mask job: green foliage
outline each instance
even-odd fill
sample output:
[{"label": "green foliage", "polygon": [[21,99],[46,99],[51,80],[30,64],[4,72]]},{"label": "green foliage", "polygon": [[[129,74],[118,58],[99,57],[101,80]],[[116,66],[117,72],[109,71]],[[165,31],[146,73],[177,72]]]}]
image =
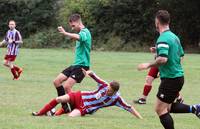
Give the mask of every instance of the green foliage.
[{"label": "green foliage", "polygon": [[0,1],[0,20],[1,18],[0,28],[2,28],[0,31],[0,35],[3,36],[7,30],[7,24],[9,20],[14,19],[17,23],[18,28],[21,32],[23,36],[24,37],[28,37],[29,35],[41,30],[43,28],[53,25],[55,21],[56,3],[54,0],[13,0],[9,1],[5,0],[6,1]]},{"label": "green foliage", "polygon": [[[184,0],[125,0],[80,0],[79,2],[72,0],[65,0],[65,3],[60,14],[60,18],[67,16],[65,20],[66,22],[68,16],[72,13],[77,13],[77,12],[81,14],[84,22],[87,26],[92,31],[94,48],[105,50],[111,48],[116,48],[116,46],[120,45],[121,50],[127,50],[127,48],[134,48],[137,46],[149,46],[153,45],[158,34],[155,30],[154,24],[154,20],[155,12],[160,9],[168,9],[172,16],[172,23],[171,29],[180,36],[182,42],[185,47],[190,46],[194,46],[198,47],[200,40],[200,23],[200,17],[198,12],[200,12],[200,2],[194,0],[190,1]],[[115,36],[115,39],[109,39]],[[111,43],[115,41],[117,43]],[[115,40],[118,36],[117,41]],[[119,50],[118,48],[115,50]],[[120,43],[117,45],[115,44]]]},{"label": "green foliage", "polygon": [[100,50],[122,50],[129,51],[141,48],[146,48],[153,45],[158,34],[155,30],[154,23],[154,17],[157,10],[162,9],[167,9],[171,15],[171,30],[175,32],[181,39],[182,43],[186,49],[190,47],[196,47],[199,52],[200,32],[200,14],[199,16],[200,8],[200,1],[194,0],[189,1],[187,0],[57,0],[59,1],[51,0],[5,0],[0,2],[0,17],[1,21],[0,26],[0,36],[4,35],[7,29],[7,23],[9,19],[15,19],[18,24],[18,29],[21,31],[24,38],[31,38],[27,40],[34,41],[24,46],[27,47],[63,47],[67,47],[70,41],[68,40],[64,40],[57,33],[55,29],[59,24],[65,27],[67,31],[71,31],[68,25],[68,17],[73,13],[80,13],[82,17],[84,24],[91,30],[93,38],[93,48]]},{"label": "green foliage", "polygon": [[58,33],[57,30],[53,29],[45,30],[47,29],[40,31],[33,35],[32,35],[27,39],[25,39],[23,46],[27,48],[48,48],[59,47],[68,48],[72,47],[72,42],[68,39]]}]

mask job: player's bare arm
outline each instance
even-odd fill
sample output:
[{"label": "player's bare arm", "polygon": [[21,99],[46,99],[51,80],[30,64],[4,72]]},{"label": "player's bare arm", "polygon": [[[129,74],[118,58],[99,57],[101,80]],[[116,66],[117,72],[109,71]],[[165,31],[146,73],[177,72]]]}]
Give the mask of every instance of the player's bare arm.
[{"label": "player's bare arm", "polygon": [[131,113],[136,117],[140,119],[144,119],[143,118],[137,110],[132,106],[131,109],[132,109]]},{"label": "player's bare arm", "polygon": [[90,70],[87,71],[83,69],[82,70],[85,76],[90,77],[93,79],[98,83],[102,84],[106,83],[108,82],[106,82],[102,79],[97,76],[94,72]]},{"label": "player's bare arm", "polygon": [[79,40],[80,38],[79,34],[72,33],[66,32],[64,28],[61,26],[59,26],[58,29],[59,32],[64,35],[72,39]]},{"label": "player's bare arm", "polygon": [[166,63],[168,59],[167,57],[163,57],[159,56],[160,57],[157,57],[155,61],[149,63],[145,63],[139,64],[137,69],[139,70],[139,71],[148,69],[152,67],[158,67]]},{"label": "player's bare arm", "polygon": [[4,40],[1,42],[0,43],[0,47],[7,42]]}]

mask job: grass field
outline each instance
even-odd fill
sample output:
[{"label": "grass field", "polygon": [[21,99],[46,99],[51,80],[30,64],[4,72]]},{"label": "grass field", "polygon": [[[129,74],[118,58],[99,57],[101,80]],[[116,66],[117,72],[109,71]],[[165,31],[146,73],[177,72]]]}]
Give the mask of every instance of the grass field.
[{"label": "grass field", "polygon": [[[147,105],[135,105],[136,109],[138,109],[144,118],[143,120],[139,120],[132,116],[127,112],[115,107],[100,110],[93,115],[88,115],[81,118],[70,118],[66,116],[56,117],[32,117],[31,112],[39,109],[52,98],[56,96],[56,91],[52,83],[53,80],[63,69],[71,64],[73,60],[73,53],[71,50],[59,49],[21,49],[20,54],[17,59],[16,63],[24,68],[24,72],[20,80],[14,82],[10,73],[6,68],[1,65],[0,70],[0,129],[162,129],[158,118],[154,112],[154,106],[155,96],[159,82],[158,78],[154,83],[154,87],[149,97]],[[115,80],[119,80],[121,83],[121,94],[127,102],[132,104],[132,100],[139,97],[143,87],[146,71],[138,72],[136,69],[137,64],[143,62],[153,59],[152,55],[148,53],[133,53],[111,52],[92,52],[91,56],[92,62],[92,68],[99,76],[108,81]],[[184,64],[186,82],[182,91],[185,101],[185,103],[192,104],[200,103],[200,83],[199,85],[200,77],[200,55],[194,54],[186,54]],[[176,115],[172,115],[174,119],[176,129],[200,129],[200,120],[192,114],[178,114]],[[87,77],[82,84],[78,84],[74,87],[75,91],[79,89],[84,90],[92,90],[96,88],[96,83]],[[5,49],[0,49],[1,60],[3,60]]]}]

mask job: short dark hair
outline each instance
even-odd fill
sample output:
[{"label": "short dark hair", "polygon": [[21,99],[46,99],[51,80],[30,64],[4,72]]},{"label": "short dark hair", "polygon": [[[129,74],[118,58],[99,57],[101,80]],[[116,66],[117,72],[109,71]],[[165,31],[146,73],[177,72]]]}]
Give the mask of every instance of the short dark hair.
[{"label": "short dark hair", "polygon": [[156,13],[156,17],[162,25],[166,25],[170,23],[170,15],[168,11],[166,10],[160,10]]},{"label": "short dark hair", "polygon": [[9,22],[7,23],[14,22],[16,24],[15,20],[9,20]]},{"label": "short dark hair", "polygon": [[69,18],[69,22],[72,22],[81,21],[81,17],[80,14],[72,14]]},{"label": "short dark hair", "polygon": [[113,82],[110,82],[110,87],[116,92],[119,90],[120,86],[119,82],[115,81],[111,81]]}]

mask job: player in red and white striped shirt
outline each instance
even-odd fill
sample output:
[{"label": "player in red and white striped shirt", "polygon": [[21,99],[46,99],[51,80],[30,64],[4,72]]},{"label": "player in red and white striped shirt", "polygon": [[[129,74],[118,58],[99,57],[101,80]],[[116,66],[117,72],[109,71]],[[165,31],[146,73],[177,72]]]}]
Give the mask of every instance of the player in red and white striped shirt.
[{"label": "player in red and white striped shirt", "polygon": [[13,63],[15,60],[17,56],[19,49],[19,45],[23,43],[21,35],[19,31],[15,29],[16,25],[15,21],[14,20],[10,20],[12,21],[9,21],[9,29],[4,39],[0,44],[1,47],[3,44],[7,44],[7,48],[8,48],[6,56],[5,54],[4,62],[4,66],[5,66],[11,69],[11,73],[12,73],[14,78],[12,79],[14,80],[19,78],[21,73],[22,73],[22,68],[19,67],[13,64]]},{"label": "player in red and white striped shirt", "polygon": [[110,83],[108,83],[101,79],[91,71],[85,71],[83,70],[85,74],[90,76],[92,78],[98,83],[98,87],[97,90],[93,91],[84,91],[72,92],[63,96],[58,97],[54,99],[47,104],[38,112],[33,112],[32,114],[35,116],[39,116],[44,115],[49,111],[55,107],[58,103],[70,103],[71,107],[73,107],[72,113],[71,111],[68,115],[73,117],[76,116],[83,116],[86,114],[91,114],[97,111],[98,109],[111,106],[116,106],[121,108],[129,112],[138,118],[142,118],[140,114],[136,110],[133,106],[127,104],[120,95],[120,93],[118,91],[120,86],[118,82],[114,81],[113,81]]}]

